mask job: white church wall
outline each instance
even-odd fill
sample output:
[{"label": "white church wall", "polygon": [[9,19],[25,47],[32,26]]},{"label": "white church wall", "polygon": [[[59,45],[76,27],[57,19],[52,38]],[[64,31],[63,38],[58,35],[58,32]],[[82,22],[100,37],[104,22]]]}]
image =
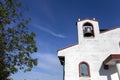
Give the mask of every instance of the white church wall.
[{"label": "white church wall", "polygon": [[[78,44],[75,45],[58,51],[58,56],[65,56],[65,80],[119,80],[117,72],[116,66],[109,66],[109,69],[105,70],[103,66],[103,61],[111,54],[120,54],[120,48],[119,44],[120,40],[120,28],[115,29],[107,32],[101,33],[99,33],[99,29],[98,22],[90,20],[86,20],[84,21],[78,22]],[[95,28],[95,37],[93,38],[84,38],[83,35],[82,29],[81,27],[83,23],[88,22],[89,22],[93,24]],[[79,76],[79,63],[81,62],[84,61],[88,63],[90,67],[90,77],[83,77]]]}]

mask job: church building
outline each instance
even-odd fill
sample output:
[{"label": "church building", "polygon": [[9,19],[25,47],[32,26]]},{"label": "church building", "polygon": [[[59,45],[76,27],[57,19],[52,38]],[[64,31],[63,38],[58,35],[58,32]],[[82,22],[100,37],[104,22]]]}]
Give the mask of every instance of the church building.
[{"label": "church building", "polygon": [[63,80],[120,80],[120,27],[109,30],[101,30],[99,27],[98,21],[94,18],[92,19],[88,19],[82,20],[78,19],[77,23],[78,35],[78,43],[74,45],[58,50],[58,55],[60,62],[63,67]]}]

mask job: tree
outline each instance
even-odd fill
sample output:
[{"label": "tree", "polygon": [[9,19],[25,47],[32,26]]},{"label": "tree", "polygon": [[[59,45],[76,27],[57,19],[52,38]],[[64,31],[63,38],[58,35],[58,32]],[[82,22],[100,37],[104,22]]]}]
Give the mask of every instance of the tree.
[{"label": "tree", "polygon": [[20,0],[0,0],[0,80],[6,80],[9,75],[12,74],[16,73],[18,70],[29,71],[33,68],[33,66],[37,65],[37,60],[36,58],[32,58],[31,55],[32,53],[37,52],[37,50],[36,43],[34,38],[36,33],[30,32],[28,30],[27,24],[29,23],[30,19],[23,16],[23,8],[22,4]]}]

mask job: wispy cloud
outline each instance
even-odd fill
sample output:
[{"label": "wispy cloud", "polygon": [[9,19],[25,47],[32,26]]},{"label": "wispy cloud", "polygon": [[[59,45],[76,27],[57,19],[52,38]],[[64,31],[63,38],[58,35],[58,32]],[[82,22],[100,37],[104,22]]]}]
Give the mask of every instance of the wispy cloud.
[{"label": "wispy cloud", "polygon": [[25,80],[23,79],[30,80],[61,80],[62,78],[62,66],[61,66],[58,58],[57,55],[52,54],[48,53],[39,53],[35,56],[38,58],[38,65],[35,67],[34,68],[32,71],[25,73],[21,72],[21,71],[18,73],[13,75],[12,78],[15,80]]},{"label": "wispy cloud", "polygon": [[64,38],[67,37],[61,34],[56,33],[51,30],[41,26],[36,24],[33,25],[33,26],[43,31],[52,35],[53,36],[61,38]]},{"label": "wispy cloud", "polygon": [[50,21],[55,22],[57,20],[55,18],[53,9],[51,0],[41,0],[43,1],[39,1],[42,3],[39,8],[41,12],[42,11],[44,14]]},{"label": "wispy cloud", "polygon": [[53,68],[53,71],[55,67],[57,70],[60,65],[60,63],[58,57],[52,54],[45,54],[47,53],[43,54],[39,53],[41,54],[37,57],[39,57],[39,61],[41,61],[39,65],[38,63],[38,67],[45,70],[52,70]]}]

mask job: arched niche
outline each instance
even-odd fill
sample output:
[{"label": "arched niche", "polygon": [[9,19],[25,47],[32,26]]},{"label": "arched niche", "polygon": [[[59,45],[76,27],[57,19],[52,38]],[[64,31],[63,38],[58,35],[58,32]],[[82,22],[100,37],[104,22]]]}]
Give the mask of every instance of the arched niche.
[{"label": "arched niche", "polygon": [[94,33],[94,28],[92,24],[88,22],[87,22],[83,24],[83,36],[86,37],[94,37],[95,36]]}]

